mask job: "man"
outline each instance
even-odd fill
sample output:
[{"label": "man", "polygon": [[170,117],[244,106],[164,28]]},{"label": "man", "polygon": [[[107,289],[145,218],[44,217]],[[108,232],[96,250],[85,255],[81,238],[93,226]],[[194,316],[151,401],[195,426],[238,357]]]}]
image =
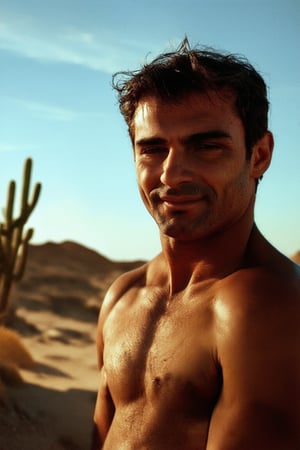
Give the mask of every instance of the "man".
[{"label": "man", "polygon": [[95,449],[122,450],[300,450],[300,354],[299,350],[300,280],[299,268],[270,245],[254,224],[254,207],[257,184],[270,164],[274,140],[267,124],[268,105],[265,82],[247,61],[232,56],[190,48],[186,39],[177,51],[160,56],[137,72],[127,74],[114,84],[119,94],[120,108],[127,122],[133,146],[138,185],[143,202],[160,229],[162,252],[147,264],[118,278],[108,292],[100,312],[97,343],[100,372],[100,384],[95,413]]}]

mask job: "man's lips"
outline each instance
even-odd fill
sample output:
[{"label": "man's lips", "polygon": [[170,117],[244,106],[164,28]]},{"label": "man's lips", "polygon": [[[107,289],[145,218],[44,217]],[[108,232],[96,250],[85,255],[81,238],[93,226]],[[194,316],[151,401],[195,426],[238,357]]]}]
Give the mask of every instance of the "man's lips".
[{"label": "man's lips", "polygon": [[155,189],[150,193],[150,198],[154,204],[162,204],[170,208],[186,208],[193,205],[198,204],[209,198],[209,191],[207,188],[191,183],[186,183],[177,188],[163,187]]},{"label": "man's lips", "polygon": [[203,195],[201,196],[169,196],[168,195],[160,197],[160,201],[168,206],[173,207],[186,207],[190,205],[193,205],[198,202],[203,201],[204,197]]}]

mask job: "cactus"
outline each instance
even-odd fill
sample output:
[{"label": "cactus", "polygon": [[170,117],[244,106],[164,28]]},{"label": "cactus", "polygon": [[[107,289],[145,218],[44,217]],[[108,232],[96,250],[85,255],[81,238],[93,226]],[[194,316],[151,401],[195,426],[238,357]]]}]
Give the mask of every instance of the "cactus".
[{"label": "cactus", "polygon": [[41,183],[35,185],[31,201],[29,201],[29,193],[32,164],[32,160],[29,158],[25,161],[24,170],[20,210],[19,217],[13,218],[15,197],[16,185],[15,181],[11,181],[9,184],[7,199],[7,205],[4,214],[4,223],[0,223],[0,322],[4,320],[8,307],[9,296],[13,282],[21,279],[24,273],[27,258],[28,248],[28,244],[33,234],[33,229],[24,230],[24,226],[37,203],[41,189]]}]

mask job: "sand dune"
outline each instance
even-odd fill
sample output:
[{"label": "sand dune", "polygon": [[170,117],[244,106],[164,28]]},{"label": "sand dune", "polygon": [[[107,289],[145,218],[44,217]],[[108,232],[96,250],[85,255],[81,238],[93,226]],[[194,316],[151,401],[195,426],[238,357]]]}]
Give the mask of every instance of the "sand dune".
[{"label": "sand dune", "polygon": [[[98,382],[95,342],[96,326],[99,309],[105,292],[113,280],[121,273],[142,263],[140,262],[114,262],[93,251],[73,242],[66,242],[61,244],[50,243],[30,247],[28,263],[24,278],[15,288],[12,294],[12,307],[8,321],[8,325],[19,333],[22,344],[32,357],[32,364],[21,364],[17,352],[17,344],[8,343],[8,339],[0,333],[0,376],[0,450],[88,450],[90,446],[93,410],[95,402]],[[5,350],[8,345],[9,359]]]}]

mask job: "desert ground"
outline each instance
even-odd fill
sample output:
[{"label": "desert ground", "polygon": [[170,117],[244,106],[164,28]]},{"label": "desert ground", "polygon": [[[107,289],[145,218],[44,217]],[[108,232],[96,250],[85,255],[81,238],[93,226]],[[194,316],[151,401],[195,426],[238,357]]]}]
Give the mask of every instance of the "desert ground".
[{"label": "desert ground", "polygon": [[[93,412],[96,396],[98,381],[97,359],[95,342],[98,313],[106,290],[113,280],[121,273],[143,262],[114,262],[93,251],[73,242],[66,242],[61,244],[49,243],[37,246],[30,246],[28,262],[23,280],[16,284],[11,297],[11,309],[7,325],[12,332],[0,329],[0,450],[86,450],[90,448],[93,423]],[[14,337],[13,332],[17,332],[20,339]]]}]

